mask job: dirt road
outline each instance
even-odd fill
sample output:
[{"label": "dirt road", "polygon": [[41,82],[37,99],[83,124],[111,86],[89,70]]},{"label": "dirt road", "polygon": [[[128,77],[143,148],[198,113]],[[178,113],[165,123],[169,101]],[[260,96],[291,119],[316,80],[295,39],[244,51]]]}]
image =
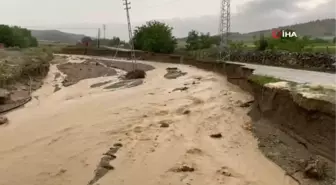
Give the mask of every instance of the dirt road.
[{"label": "dirt road", "polygon": [[[117,80],[117,77],[102,77],[94,79],[83,80],[76,84],[62,89],[54,93],[53,85],[62,83],[53,79],[58,70],[54,65],[42,88],[33,95],[37,98],[24,108],[7,114],[11,124],[0,128],[0,185],[87,185],[94,176],[95,170],[104,153],[117,143],[119,150],[115,150],[115,160],[111,154],[109,171],[94,184],[105,185],[213,185],[221,184],[230,185],[296,185],[295,181],[285,176],[283,171],[261,154],[257,147],[257,141],[248,130],[243,129],[243,125],[249,121],[246,108],[240,108],[238,103],[248,101],[250,97],[237,88],[229,84],[223,77],[188,66],[148,63],[157,68],[148,72],[144,84],[136,87],[111,91],[100,88],[89,88],[93,83],[102,82],[108,80]],[[167,67],[177,67],[188,74],[177,79],[167,79],[163,78]],[[172,91],[185,85],[189,89],[182,91]],[[222,137],[213,138],[209,135],[221,133]]]}]

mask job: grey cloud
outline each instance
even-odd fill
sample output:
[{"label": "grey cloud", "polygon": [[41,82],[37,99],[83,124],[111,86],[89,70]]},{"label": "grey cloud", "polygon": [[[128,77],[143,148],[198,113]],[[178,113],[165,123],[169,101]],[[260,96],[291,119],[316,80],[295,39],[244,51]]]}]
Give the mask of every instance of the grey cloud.
[{"label": "grey cloud", "polygon": [[[326,3],[320,5],[314,9],[308,10],[299,7],[297,4],[304,0],[252,0],[238,7],[237,8],[238,12],[232,15],[231,24],[231,31],[236,32],[243,32],[243,33],[278,27],[303,22],[325,18],[335,18],[335,0],[330,0]],[[193,29],[203,32],[209,32],[212,34],[218,34],[218,21],[219,16],[215,15],[208,15],[210,16],[205,16],[189,18],[173,19],[162,20],[174,28],[173,34],[177,37],[185,37],[190,30]],[[126,24],[107,24],[107,37],[118,36],[124,39],[128,39]],[[91,36],[97,36],[97,30],[62,30],[64,31],[87,34]],[[102,27],[98,24],[85,24],[81,27]],[[134,22],[133,27],[143,24],[145,22]],[[75,26],[80,28],[80,24]]]}]

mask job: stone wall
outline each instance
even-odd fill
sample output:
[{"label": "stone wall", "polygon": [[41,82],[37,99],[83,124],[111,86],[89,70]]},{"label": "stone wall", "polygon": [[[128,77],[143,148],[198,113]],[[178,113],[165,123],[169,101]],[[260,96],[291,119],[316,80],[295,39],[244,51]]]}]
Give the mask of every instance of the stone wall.
[{"label": "stone wall", "polygon": [[329,55],[320,53],[321,54],[309,53],[285,52],[281,52],[263,51],[265,52],[249,51],[243,52],[232,52],[231,57],[231,61],[237,61],[245,63],[250,63],[266,65],[286,67],[299,69],[303,69],[316,71],[329,72],[335,73],[336,72],[334,63],[336,62],[334,56]]}]

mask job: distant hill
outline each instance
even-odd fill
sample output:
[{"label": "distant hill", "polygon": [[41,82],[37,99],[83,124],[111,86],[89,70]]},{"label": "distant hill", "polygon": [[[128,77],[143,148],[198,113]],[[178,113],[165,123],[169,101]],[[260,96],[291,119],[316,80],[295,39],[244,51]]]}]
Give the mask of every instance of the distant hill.
[{"label": "distant hill", "polygon": [[[279,29],[290,29],[295,30],[298,35],[301,36],[309,36],[317,38],[327,38],[325,39],[333,38],[336,34],[336,19],[325,19],[321,20],[311,21],[309,22],[292,25],[287,26],[279,27]],[[257,36],[257,38],[260,34],[264,34],[266,36],[270,36],[272,28],[268,30],[265,30],[243,34],[242,34],[236,38],[238,38],[241,36],[242,39],[249,39],[253,37],[253,36]]]},{"label": "distant hill", "polygon": [[[299,37],[300,36],[309,36],[317,38],[332,39],[336,34],[336,19],[324,19],[322,20],[310,21],[310,22],[295,24],[296,25],[291,25],[279,27],[276,29],[291,29],[295,30]],[[233,40],[238,41],[252,41],[254,36],[259,38],[260,34],[263,34],[267,37],[267,36],[271,36],[271,30],[277,28],[270,28],[272,29],[258,31],[254,32],[244,33],[240,33],[236,32],[230,34],[230,38]],[[185,38],[178,39],[183,42],[187,39]]]},{"label": "distant hill", "polygon": [[43,41],[46,42],[46,41],[57,42],[63,43],[74,44],[83,38],[86,35],[80,34],[76,34],[63,32],[56,30],[31,30],[32,35],[37,38],[37,40]]}]

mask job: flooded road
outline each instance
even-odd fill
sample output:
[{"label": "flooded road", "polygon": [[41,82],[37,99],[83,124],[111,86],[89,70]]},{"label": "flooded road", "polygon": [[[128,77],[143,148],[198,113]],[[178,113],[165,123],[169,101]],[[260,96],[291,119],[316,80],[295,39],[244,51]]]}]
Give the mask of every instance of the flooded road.
[{"label": "flooded road", "polygon": [[[61,84],[60,80],[54,80],[58,68],[53,66],[42,88],[34,93],[35,99],[23,108],[7,114],[10,124],[0,128],[0,185],[85,185],[90,183],[98,185],[185,185],[189,184],[196,185],[296,185],[295,181],[285,176],[283,170],[263,156],[257,147],[257,141],[248,130],[244,129],[244,125],[251,121],[246,114],[248,110],[239,106],[243,102],[249,101],[251,97],[229,83],[222,76],[188,66],[145,62],[157,68],[148,72],[143,85],[110,91],[102,88],[89,88],[93,84],[108,80],[118,81],[117,77],[103,77],[83,80],[69,87],[64,87],[54,93],[54,84]],[[173,79],[163,78],[167,67],[177,67],[188,75]],[[109,163],[102,167],[108,169],[93,183],[96,168],[103,156],[110,156]],[[106,155],[106,151],[115,150],[113,154]],[[175,92],[174,88],[188,87]]]}]

